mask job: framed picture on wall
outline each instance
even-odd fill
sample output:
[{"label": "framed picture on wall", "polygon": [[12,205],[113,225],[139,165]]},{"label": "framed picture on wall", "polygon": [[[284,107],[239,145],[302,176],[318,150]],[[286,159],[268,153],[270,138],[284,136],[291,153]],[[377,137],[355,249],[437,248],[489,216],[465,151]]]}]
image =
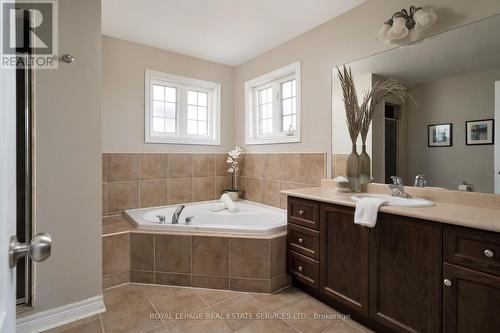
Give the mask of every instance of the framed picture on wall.
[{"label": "framed picture on wall", "polygon": [[466,121],[466,145],[490,145],[494,144],[494,119],[484,119],[482,120]]},{"label": "framed picture on wall", "polygon": [[453,125],[450,123],[443,124],[438,124],[428,125],[428,147],[449,147],[453,145],[453,136],[452,129]]}]

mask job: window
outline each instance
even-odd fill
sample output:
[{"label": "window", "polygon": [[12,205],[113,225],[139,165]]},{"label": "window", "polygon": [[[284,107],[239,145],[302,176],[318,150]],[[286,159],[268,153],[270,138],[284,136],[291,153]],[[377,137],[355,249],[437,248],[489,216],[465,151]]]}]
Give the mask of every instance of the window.
[{"label": "window", "polygon": [[245,109],[245,118],[246,144],[263,144],[296,142],[300,142],[300,63],[297,62],[252,80],[245,83],[245,98],[246,102]]},{"label": "window", "polygon": [[220,84],[212,82],[194,79],[147,70],[145,74],[145,142],[150,143],[168,143],[187,144],[220,145]]}]

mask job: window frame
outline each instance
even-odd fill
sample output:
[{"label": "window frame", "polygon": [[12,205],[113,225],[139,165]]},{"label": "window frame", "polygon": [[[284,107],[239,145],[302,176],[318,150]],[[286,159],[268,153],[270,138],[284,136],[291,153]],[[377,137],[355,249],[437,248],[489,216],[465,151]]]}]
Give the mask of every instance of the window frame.
[{"label": "window frame", "polygon": [[[245,82],[245,142],[247,145],[270,144],[301,142],[301,85],[300,62],[296,62]],[[281,131],[283,114],[281,98],[281,84],[288,81],[295,78],[296,92],[296,128],[291,136],[288,131]],[[258,91],[270,86],[274,87],[272,88],[273,97],[273,106],[272,110],[273,118],[273,133],[269,134],[259,134],[259,127]]]},{"label": "window frame", "polygon": [[[214,82],[190,78],[146,69],[145,74],[145,121],[144,125],[145,135],[145,143],[185,144],[196,145],[220,145],[221,119],[221,84]],[[152,111],[153,91],[152,87],[155,82],[170,87],[176,87],[176,133],[153,132],[152,123],[153,112]],[[187,94],[188,90],[208,93],[207,108],[208,136],[191,135],[187,133],[187,118],[188,102]]]}]

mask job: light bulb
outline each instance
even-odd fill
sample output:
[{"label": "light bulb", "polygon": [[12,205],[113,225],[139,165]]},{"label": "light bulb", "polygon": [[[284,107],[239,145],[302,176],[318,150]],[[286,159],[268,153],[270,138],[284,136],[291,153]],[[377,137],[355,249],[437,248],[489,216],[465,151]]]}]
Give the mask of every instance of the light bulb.
[{"label": "light bulb", "polygon": [[387,31],[392,27],[388,23],[384,23],[381,27],[378,32],[375,36],[378,39],[385,42],[388,41]]},{"label": "light bulb", "polygon": [[437,19],[437,15],[433,12],[429,10],[422,8],[416,11],[413,17],[416,23],[420,26],[422,31],[423,30],[427,29],[430,27],[435,23]]},{"label": "light bulb", "polygon": [[396,40],[401,39],[405,37],[409,34],[409,30],[406,26],[406,21],[405,17],[397,17],[393,20],[393,24],[392,26],[387,32],[387,37],[391,40]]}]

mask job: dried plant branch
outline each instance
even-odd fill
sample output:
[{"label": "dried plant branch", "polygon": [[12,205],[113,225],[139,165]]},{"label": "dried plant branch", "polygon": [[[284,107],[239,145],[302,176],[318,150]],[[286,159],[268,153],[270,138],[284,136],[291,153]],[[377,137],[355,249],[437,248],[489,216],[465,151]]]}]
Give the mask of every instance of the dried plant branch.
[{"label": "dried plant branch", "polygon": [[404,103],[409,100],[413,100],[408,88],[403,85],[396,79],[389,78],[387,79],[380,79],[374,84],[371,90],[365,93],[362,104],[360,107],[360,111],[362,115],[360,130],[363,144],[365,143],[372,119],[374,115],[376,106],[380,103],[380,101],[389,95],[393,95]]},{"label": "dried plant branch", "polygon": [[346,66],[343,66],[343,72],[337,67],[338,74],[341,84],[343,95],[343,99],[345,107],[346,115],[346,120],[349,133],[353,145],[356,144],[357,138],[360,132],[363,118],[359,105],[355,87],[351,71],[350,69],[348,70]]}]

